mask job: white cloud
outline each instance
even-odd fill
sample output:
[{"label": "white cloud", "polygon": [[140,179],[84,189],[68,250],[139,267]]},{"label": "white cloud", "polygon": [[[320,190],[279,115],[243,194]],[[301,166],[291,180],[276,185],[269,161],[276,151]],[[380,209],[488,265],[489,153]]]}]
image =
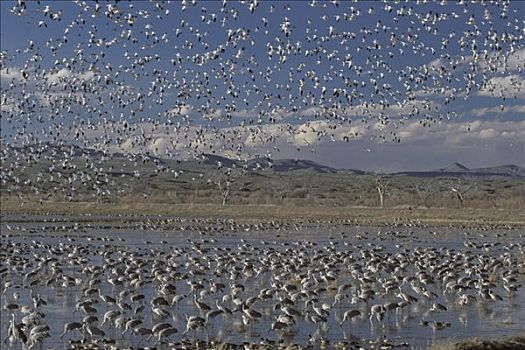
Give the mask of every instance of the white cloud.
[{"label": "white cloud", "polygon": [[479,61],[479,65],[484,71],[488,71],[502,73],[517,72],[515,71],[521,72],[525,67],[525,48],[513,51],[493,53],[486,55],[486,58]]},{"label": "white cloud", "polygon": [[494,77],[489,79],[478,91],[478,95],[483,96],[493,97],[500,98],[505,97],[507,98],[516,97],[520,99],[525,99],[525,87],[523,83],[523,79],[521,76],[512,74],[504,77]]},{"label": "white cloud", "polygon": [[51,83],[57,83],[64,79],[67,79],[72,76],[70,75],[72,74],[71,71],[65,68],[64,68],[57,71],[51,73],[47,75],[48,79]]},{"label": "white cloud", "polygon": [[257,111],[253,110],[245,110],[235,111],[231,113],[232,118],[233,117],[240,118],[255,118],[253,117],[257,116]]},{"label": "white cloud", "polygon": [[[83,81],[89,81],[93,80],[95,76],[94,72],[90,70],[78,73],[73,72],[67,68],[63,68],[59,70],[51,70],[45,75],[50,83],[58,83],[63,80],[69,81],[75,79]],[[0,76],[3,81],[20,80],[24,79],[22,69],[18,67],[7,67],[0,70]],[[29,68],[25,70],[29,75],[29,79],[33,78],[38,80],[38,76],[32,73],[33,69]]]},{"label": "white cloud", "polygon": [[54,83],[58,83],[64,80],[68,81],[74,79],[78,79],[83,81],[87,81],[92,80],[95,76],[94,72],[89,70],[84,72],[79,73],[75,73],[70,70],[66,68],[61,69],[50,72],[47,76],[49,82]]},{"label": "white cloud", "polygon": [[127,152],[132,152],[134,147],[134,143],[132,138],[129,138],[119,145],[119,149],[122,151]]},{"label": "white cloud", "polygon": [[16,102],[13,98],[6,96],[2,96],[1,100],[0,101],[0,112],[16,113],[21,111],[20,107],[16,104]]},{"label": "white cloud", "polygon": [[[440,110],[442,104],[426,99],[409,100],[401,101],[397,103],[389,105],[383,105],[376,103],[365,103],[357,105],[338,108],[320,107],[311,107],[294,112],[280,108],[273,109],[270,114],[274,119],[282,122],[288,120],[300,117],[304,119],[307,118],[319,117],[324,120],[333,120],[337,117],[343,117],[347,119],[366,117],[377,117],[382,116],[390,118],[415,116],[421,114],[436,112]],[[241,114],[246,118],[250,116],[246,111]],[[258,115],[253,110],[251,117],[255,117]]]},{"label": "white cloud", "polygon": [[481,117],[487,115],[497,114],[514,113],[521,113],[525,114],[525,105],[514,105],[512,106],[503,106],[503,108],[497,106],[495,107],[489,107],[472,109],[469,113],[471,115],[477,117]]},{"label": "white cloud", "polygon": [[80,79],[85,81],[92,80],[95,76],[94,72],[91,70],[89,70],[82,73],[78,73],[77,76]]},{"label": "white cloud", "polygon": [[11,80],[22,80],[23,78],[21,69],[17,67],[7,67],[0,70],[0,76],[2,80],[10,81]]},{"label": "white cloud", "polygon": [[192,106],[188,105],[178,105],[176,106],[175,106],[171,109],[167,111],[168,116],[169,115],[178,116],[183,115],[187,115],[191,113],[193,109]]},{"label": "white cloud", "polygon": [[147,147],[147,149],[157,155],[165,155],[167,150],[172,147],[171,141],[170,141],[169,137],[160,137],[151,141]]},{"label": "white cloud", "polygon": [[[365,169],[376,169],[392,171],[412,169],[432,169],[457,161],[471,167],[511,163],[524,164],[525,121],[478,120],[474,121],[444,120],[428,127],[416,120],[406,120],[402,123],[392,123],[386,126],[375,123],[353,122],[349,124],[339,125],[317,120],[299,124],[281,123],[243,127],[237,126],[222,128],[202,127],[186,125],[179,126],[148,123],[134,124],[129,133],[117,135],[118,124],[100,124],[85,132],[88,143],[110,152],[142,154],[147,152],[159,156],[193,157],[203,153],[212,153],[238,159],[249,159],[262,155],[274,158],[292,158],[309,159],[332,166]],[[393,142],[391,132],[395,132],[402,142]],[[115,142],[118,137],[122,137],[119,142]]]},{"label": "white cloud", "polygon": [[487,128],[480,131],[479,130],[478,137],[481,139],[491,139],[497,136],[499,136],[499,133],[495,130],[491,128]]},{"label": "white cloud", "polygon": [[[338,145],[342,151],[347,145],[357,144],[366,147],[382,144],[392,144],[394,132],[403,144],[426,145],[447,145],[447,147],[471,147],[493,143],[521,143],[525,138],[525,121],[484,121],[478,120],[473,122],[444,121],[433,124],[430,128],[424,126],[418,121],[409,121],[395,126],[391,124],[385,126],[378,123],[355,123],[344,125],[333,124],[326,121],[313,121],[295,125],[281,123],[249,127],[205,128],[194,126],[188,126],[177,128],[167,128],[149,123],[144,123],[136,127],[134,133],[129,134],[120,147],[113,145],[107,150],[114,151],[136,153],[148,151],[158,155],[164,155],[168,153],[209,152],[213,150],[218,154],[240,154],[247,157],[254,154],[263,154],[273,147],[282,148],[318,148],[331,144]],[[101,125],[85,132],[89,140],[103,135],[111,139],[114,135],[115,126]]]},{"label": "white cloud", "polygon": [[212,109],[208,111],[203,115],[203,119],[210,120],[210,121],[216,119],[221,118],[223,115],[223,110],[219,108],[220,109]]},{"label": "white cloud", "polygon": [[507,142],[511,141],[517,143],[522,143],[525,138],[525,121],[482,121],[478,120],[471,123],[451,123],[442,129],[445,143],[460,146],[472,146],[485,144],[488,142]]},{"label": "white cloud", "polygon": [[[478,94],[482,96],[488,96],[501,97],[501,91],[508,97],[514,96],[515,93],[519,99],[523,97],[523,91],[516,91],[519,86],[511,86],[510,91],[505,89],[510,85],[510,77],[517,77],[521,82],[523,79],[516,75],[522,73],[525,68],[525,48],[513,51],[505,51],[463,56],[447,60],[439,58],[433,60],[423,66],[423,72],[427,73],[436,77],[441,80],[445,76],[452,78],[459,76],[472,65],[478,66],[478,72],[484,72],[484,79],[487,79],[488,86],[480,88]],[[444,86],[441,84],[437,86],[429,86],[415,91],[411,94],[416,97],[462,97],[466,93],[460,88],[452,86]],[[497,73],[509,75],[509,78],[503,77],[490,77]],[[491,89],[494,88],[494,94],[491,93]],[[492,87],[492,83],[497,86]],[[476,74],[481,77],[480,73]],[[489,78],[485,78],[486,74]]]},{"label": "white cloud", "polygon": [[518,70],[519,69],[525,69],[525,48],[524,48],[509,54],[507,58],[507,64],[509,68]]}]

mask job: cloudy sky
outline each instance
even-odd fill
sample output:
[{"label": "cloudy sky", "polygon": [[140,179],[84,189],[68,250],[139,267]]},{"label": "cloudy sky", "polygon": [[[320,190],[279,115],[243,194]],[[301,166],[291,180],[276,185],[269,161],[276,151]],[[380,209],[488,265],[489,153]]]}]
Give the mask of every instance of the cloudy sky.
[{"label": "cloudy sky", "polygon": [[333,167],[388,171],[434,169],[457,161],[471,168],[509,163],[525,165],[525,89],[524,2],[485,4],[430,3],[425,5],[380,3],[320,2],[163,2],[100,3],[90,2],[30,2],[24,7],[8,0],[1,3],[1,136],[4,143],[67,142],[121,152],[147,152],[162,156],[186,157],[204,152],[243,158],[258,156],[311,159]]}]

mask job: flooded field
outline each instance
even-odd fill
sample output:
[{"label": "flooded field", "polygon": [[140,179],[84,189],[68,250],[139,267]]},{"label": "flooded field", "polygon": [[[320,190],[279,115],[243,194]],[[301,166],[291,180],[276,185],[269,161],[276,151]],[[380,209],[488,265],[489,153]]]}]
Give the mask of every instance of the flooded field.
[{"label": "flooded field", "polygon": [[169,348],[185,339],[219,343],[298,344],[303,346],[335,348],[358,345],[369,348],[384,340],[393,345],[425,349],[440,341],[459,340],[475,337],[500,337],[524,334],[525,328],[525,234],[518,230],[398,226],[370,227],[336,224],[283,224],[275,222],[239,225],[225,221],[164,218],[52,217],[13,217],[3,217],[1,228],[2,348],[55,348],[71,348],[76,341],[113,345],[117,348],[134,347]]}]

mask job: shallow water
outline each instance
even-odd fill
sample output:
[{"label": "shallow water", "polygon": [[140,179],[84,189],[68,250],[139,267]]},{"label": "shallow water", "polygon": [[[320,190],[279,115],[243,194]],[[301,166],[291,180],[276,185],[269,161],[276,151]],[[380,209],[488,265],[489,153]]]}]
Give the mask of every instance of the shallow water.
[{"label": "shallow water", "polygon": [[[42,217],[4,218],[2,225],[2,267],[6,267],[5,257],[17,256],[33,265],[20,266],[18,274],[13,270],[2,280],[2,288],[8,280],[14,283],[2,293],[2,307],[8,303],[31,305],[30,290],[46,300],[47,304],[37,308],[46,315],[41,321],[50,326],[50,337],[44,340],[44,347],[65,348],[68,339],[82,339],[78,332],[67,334],[62,341],[59,337],[66,322],[81,321],[85,315],[75,309],[75,304],[83,298],[89,276],[83,270],[84,266],[104,265],[103,253],[108,252],[106,256],[117,260],[124,252],[136,253],[135,257],[146,261],[141,271],[148,276],[152,268],[148,260],[155,256],[168,262],[167,255],[179,252],[169,261],[177,275],[169,281],[176,286],[176,293],[188,295],[177,306],[165,307],[172,315],[164,320],[177,328],[179,332],[169,339],[175,342],[183,337],[225,341],[234,343],[259,342],[261,338],[301,344],[318,344],[321,338],[329,339],[331,345],[344,340],[376,340],[384,337],[398,343],[407,342],[412,348],[426,348],[437,341],[453,339],[457,340],[480,336],[488,338],[522,334],[525,330],[525,290],[522,286],[512,295],[503,289],[499,279],[490,289],[504,300],[480,299],[459,307],[456,293],[444,293],[440,281],[430,285],[430,290],[437,295],[432,301],[418,295],[418,301],[398,311],[387,312],[383,322],[369,321],[370,305],[392,301],[396,298],[377,295],[373,300],[351,304],[351,297],[330,308],[327,323],[314,324],[298,316],[296,324],[284,332],[270,331],[270,326],[280,312],[273,309],[278,300],[257,301],[252,308],[263,314],[262,319],[243,326],[240,311],[230,316],[218,315],[205,328],[182,335],[186,327],[185,315],[203,315],[194,305],[187,280],[200,281],[207,290],[211,281],[225,283],[226,289],[222,292],[205,294],[198,298],[212,307],[230,291],[232,282],[242,284],[246,289],[238,295],[243,301],[276,282],[278,274],[284,282],[299,283],[298,274],[305,273],[319,276],[322,263],[313,258],[320,255],[341,256],[364,262],[360,252],[367,251],[386,259],[406,248],[407,255],[419,248],[463,252],[477,259],[496,259],[505,256],[513,266],[523,262],[524,233],[516,230],[474,230],[428,227],[374,227],[316,224],[281,227],[234,226],[226,223],[181,221],[163,222],[152,219],[140,222],[122,219],[107,221],[96,218],[60,218],[61,222],[42,222]],[[64,254],[56,256],[65,275],[80,279],[81,284],[67,288],[52,284],[48,286],[38,284],[30,288],[22,276],[36,266],[34,255],[49,256],[49,247],[88,247],[82,261]],[[215,275],[218,259],[226,257],[229,251],[216,248],[225,248],[238,254],[226,271],[248,264],[260,265],[263,254],[278,252],[294,261],[293,256],[301,251],[303,262],[295,266],[295,271],[262,271],[258,276],[226,273]],[[108,325],[100,326],[105,312],[118,307],[101,301],[93,306],[97,309],[98,325],[106,334],[107,338],[118,339],[119,346],[154,346],[157,340],[130,334],[122,335],[122,331]],[[345,292],[350,296],[359,289],[360,283],[350,274],[348,262],[332,263],[337,279],[331,283],[319,282],[322,287],[347,283],[353,285]],[[158,282],[147,283],[135,291],[145,295],[145,309],[142,315],[143,327],[150,328],[159,321],[151,313],[150,300],[158,294]],[[101,293],[115,297],[130,281],[126,279],[125,286],[112,286],[107,281],[110,271],[105,271],[99,276]],[[338,326],[343,313],[350,308],[359,309],[364,315]],[[333,304],[336,290],[328,290],[318,295],[316,305]],[[421,325],[421,320],[447,322],[451,325],[440,330]],[[8,333],[9,313],[2,309],[1,321],[2,339]],[[447,311],[429,312],[433,302],[446,305]],[[525,276],[522,268],[515,284],[524,285]],[[305,300],[298,300],[293,306],[304,310]],[[415,295],[409,284],[404,284],[402,291]],[[11,251],[4,250],[11,243],[22,244]],[[385,270],[375,273],[378,279],[389,275]],[[405,274],[414,273],[414,266],[408,264]],[[20,322],[23,314],[16,312],[16,321]],[[370,287],[381,288],[379,280]],[[458,276],[466,274],[458,267]],[[15,300],[13,293],[19,293],[19,298]],[[233,309],[231,301],[224,304]],[[202,257],[212,257],[208,262]]]}]

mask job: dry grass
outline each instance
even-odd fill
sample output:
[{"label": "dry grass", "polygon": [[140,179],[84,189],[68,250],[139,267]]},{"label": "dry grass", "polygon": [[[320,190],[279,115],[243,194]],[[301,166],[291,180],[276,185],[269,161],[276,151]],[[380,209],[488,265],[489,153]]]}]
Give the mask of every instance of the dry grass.
[{"label": "dry grass", "polygon": [[[36,194],[46,201],[67,201],[71,195],[75,201],[93,201],[95,196],[94,185],[109,196],[102,196],[104,201],[129,203],[142,202],[173,204],[222,204],[221,192],[216,183],[216,179],[223,179],[225,175],[213,165],[198,164],[194,162],[180,164],[173,160],[164,160],[166,169],[177,170],[177,179],[171,171],[159,171],[155,162],[133,162],[117,157],[97,164],[114,170],[106,172],[108,180],[97,184],[98,171],[85,169],[85,160],[74,158],[70,163],[83,171],[90,179],[74,185],[75,190],[57,176],[53,180],[39,181],[38,173],[47,173],[51,163],[48,159],[43,158],[36,162],[10,158],[3,162],[9,164],[16,161],[18,165],[11,176],[7,176],[0,189],[2,196],[31,196]],[[243,172],[238,168],[231,172],[233,178],[228,204],[239,205],[284,205],[288,207],[326,208],[353,207],[379,207],[379,198],[376,186],[378,177],[371,174],[353,174],[348,172],[320,173],[310,171],[276,172],[266,170]],[[525,178],[492,178],[469,176],[456,178],[445,175],[431,178],[408,176],[381,176],[388,185],[384,197],[384,206],[395,209],[402,206],[458,209],[466,208],[492,210],[525,210]],[[72,169],[58,170],[63,180],[72,176]],[[463,203],[451,190],[451,186],[463,192]],[[140,177],[132,176],[134,170],[140,172]]]},{"label": "dry grass", "polygon": [[457,342],[452,340],[445,340],[441,341],[437,342],[439,343],[434,343],[430,348],[430,350],[454,350],[456,346]]},{"label": "dry grass", "polygon": [[12,213],[19,214],[23,213],[40,214],[48,213],[55,214],[83,214],[87,213],[105,215],[123,214],[168,215],[186,217],[192,217],[229,218],[239,220],[276,220],[301,221],[309,219],[327,221],[342,222],[352,224],[383,224],[406,223],[440,225],[500,225],[525,226],[525,213],[521,210],[459,209],[417,208],[402,207],[396,208],[354,207],[313,205],[306,203],[302,206],[288,205],[264,205],[258,204],[250,205],[180,204],[158,203],[150,199],[141,201],[121,201],[112,203],[44,201],[41,205],[36,199],[27,197],[22,201],[16,197],[3,196],[0,202],[2,214]]}]

